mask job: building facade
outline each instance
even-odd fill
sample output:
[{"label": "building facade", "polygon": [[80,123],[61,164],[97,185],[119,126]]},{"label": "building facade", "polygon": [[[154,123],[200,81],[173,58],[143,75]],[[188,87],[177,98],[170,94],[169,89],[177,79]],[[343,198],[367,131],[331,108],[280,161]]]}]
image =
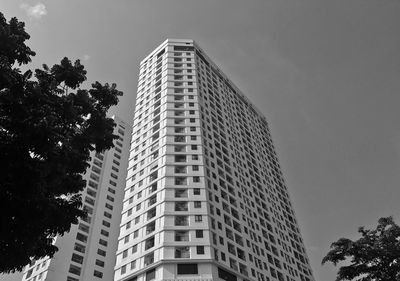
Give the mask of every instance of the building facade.
[{"label": "building facade", "polygon": [[314,280],[294,212],[278,161],[266,119],[192,40],[168,39],[141,62],[130,153],[115,271],[115,281],[187,280],[205,281],[212,280],[242,281],[247,280],[270,281],[309,281]]},{"label": "building facade", "polygon": [[126,176],[127,158],[129,150],[131,127],[117,117],[113,117],[116,126],[113,131],[119,138],[114,141],[115,147],[103,153],[92,152],[90,166],[83,177],[86,181],[87,186],[82,193],[84,208],[88,213],[88,217],[79,221],[78,225],[73,225],[68,233],[56,238],[55,244],[60,250],[51,258],[44,258],[36,261],[25,268],[22,281],[78,281],[113,280],[116,250],[118,241],[119,227]]}]

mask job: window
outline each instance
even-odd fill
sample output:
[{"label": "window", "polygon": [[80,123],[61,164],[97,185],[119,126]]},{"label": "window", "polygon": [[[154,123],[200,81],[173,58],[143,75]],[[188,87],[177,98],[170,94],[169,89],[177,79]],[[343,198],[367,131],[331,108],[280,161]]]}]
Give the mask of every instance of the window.
[{"label": "window", "polygon": [[94,270],[94,276],[100,278],[102,278],[103,277],[103,273],[96,270]]},{"label": "window", "polygon": [[32,275],[33,269],[30,269],[27,273],[25,279],[27,279]]},{"label": "window", "polygon": [[147,266],[153,263],[154,263],[154,252],[153,252],[149,254],[144,257],[144,265]]},{"label": "window", "polygon": [[70,265],[69,272],[79,276],[81,272],[81,268],[77,266],[74,265]]},{"label": "window", "polygon": [[156,171],[157,172],[153,172],[149,177],[149,182],[156,180],[158,176],[158,172]]},{"label": "window", "polygon": [[152,209],[147,212],[147,220],[149,220],[156,216],[156,208],[154,208]]},{"label": "window", "polygon": [[196,264],[177,264],[177,274],[180,275],[198,274],[198,265]]},{"label": "window", "polygon": [[80,233],[77,233],[76,239],[82,242],[87,242],[87,238],[88,238],[87,236]]},{"label": "window", "polygon": [[126,265],[125,265],[121,267],[121,274],[125,274],[126,272]]},{"label": "window", "polygon": [[156,276],[156,272],[155,269],[153,269],[151,270],[146,272],[146,281],[148,281],[155,280]]},{"label": "window", "polygon": [[195,222],[202,222],[202,215],[195,215]]},{"label": "window", "polygon": [[122,258],[126,258],[128,254],[128,250],[124,250],[122,254]]},{"label": "window", "polygon": [[156,203],[157,201],[157,197],[158,196],[154,195],[153,196],[149,198],[148,205],[149,206],[150,206]]},{"label": "window", "polygon": [[96,189],[98,188],[98,184],[90,180],[89,181],[88,185],[93,188]]},{"label": "window", "polygon": [[93,197],[96,197],[96,192],[88,188],[87,189],[87,194],[88,194]]},{"label": "window", "polygon": [[150,222],[152,223],[147,224],[146,229],[146,235],[149,234],[155,230],[155,222]]},{"label": "window", "polygon": [[155,183],[151,185],[149,193],[150,192],[151,193],[156,191],[157,189],[157,183]]},{"label": "window", "polygon": [[145,244],[145,250],[149,249],[153,247],[154,247],[155,242],[154,235],[153,237],[146,239]]},{"label": "window", "polygon": [[85,197],[85,200],[84,201],[89,204],[92,205],[96,204],[95,203],[95,199],[94,201],[93,199],[89,197]]},{"label": "window", "polygon": [[[135,269],[136,267],[136,260],[135,260],[133,261],[132,261],[130,266],[131,270]],[[133,281],[133,279],[131,280]]]},{"label": "window", "polygon": [[108,244],[108,242],[102,239],[99,239],[99,244],[105,246],[109,245]]},{"label": "window", "polygon": [[197,183],[200,182],[200,177],[199,176],[195,176],[194,178],[193,176],[193,182]]},{"label": "window", "polygon": [[112,215],[110,213],[106,212],[104,212],[104,216],[111,219],[112,217]]},{"label": "window", "polygon": [[75,243],[74,250],[79,252],[81,253],[85,253],[85,246],[78,243]]},{"label": "window", "polygon": [[237,281],[237,277],[235,275],[228,272],[220,268],[218,268],[218,277],[224,280],[229,281]]},{"label": "window", "polygon": [[90,207],[86,205],[85,204],[83,210],[89,214],[92,214],[93,212],[93,208]]},{"label": "window", "polygon": [[175,247],[175,258],[190,258],[190,248],[188,247]]},{"label": "window", "polygon": [[83,258],[84,260],[83,256],[81,256],[77,254],[73,253],[75,254],[72,254],[72,256],[71,260],[77,263],[82,264],[83,262]]},{"label": "window", "polygon": [[194,208],[201,208],[201,201],[194,201]]},{"label": "window", "polygon": [[104,262],[100,260],[96,259],[96,262],[95,263],[97,266],[104,267]]},{"label": "window", "polygon": [[205,253],[204,248],[204,246],[197,246],[196,249],[198,255],[201,255]]},{"label": "window", "polygon": [[189,241],[189,232],[187,231],[175,231],[175,241]]},{"label": "window", "polygon": [[200,188],[194,188],[193,190],[193,194],[196,195],[200,195]]},{"label": "window", "polygon": [[99,249],[97,250],[97,254],[98,254],[102,256],[106,256],[106,251]]},{"label": "window", "polygon": [[203,238],[203,230],[196,230],[196,238]]}]

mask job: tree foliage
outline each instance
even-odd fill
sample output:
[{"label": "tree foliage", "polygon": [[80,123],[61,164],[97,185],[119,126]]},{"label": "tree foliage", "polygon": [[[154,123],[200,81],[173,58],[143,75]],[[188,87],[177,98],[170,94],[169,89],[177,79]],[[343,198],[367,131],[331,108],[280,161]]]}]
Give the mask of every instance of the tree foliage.
[{"label": "tree foliage", "polygon": [[340,262],[347,263],[339,269],[336,280],[383,281],[400,281],[400,227],[394,222],[392,217],[387,217],[379,219],[377,228],[373,230],[368,230],[361,226],[358,231],[363,236],[355,241],[346,238],[342,238],[332,244],[331,249],[323,259],[321,263],[332,262],[335,266]]},{"label": "tree foliage", "polygon": [[73,223],[77,223],[78,218],[84,216],[81,199],[78,193],[84,189],[85,185],[82,175],[87,168],[91,150],[103,151],[113,146],[113,141],[116,137],[113,133],[114,121],[105,114],[110,107],[117,104],[118,98],[123,93],[116,89],[116,85],[103,84],[96,82],[87,90],[80,87],[86,79],[86,71],[78,59],[73,63],[67,58],[62,59],[60,63],[50,67],[46,65],[41,69],[21,71],[21,65],[27,65],[35,54],[25,43],[30,37],[24,28],[24,23],[13,18],[8,22],[0,12],[0,157],[2,165],[0,176],[0,263],[0,272],[11,272],[21,269],[32,260],[46,256],[53,256],[57,249],[52,243],[54,237],[68,231]]}]

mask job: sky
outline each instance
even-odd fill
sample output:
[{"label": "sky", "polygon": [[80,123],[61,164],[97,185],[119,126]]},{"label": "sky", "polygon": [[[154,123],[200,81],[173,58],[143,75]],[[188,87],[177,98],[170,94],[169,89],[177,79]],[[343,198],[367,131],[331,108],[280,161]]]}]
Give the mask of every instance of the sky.
[{"label": "sky", "polygon": [[[400,116],[399,112],[400,98],[400,0],[246,0],[158,0],[131,0],[111,1],[101,0],[67,1],[0,0],[0,9],[8,20],[15,16],[26,23],[26,29],[31,36],[28,45],[37,52],[30,67],[39,67],[44,63],[52,66],[66,56],[72,60],[81,59],[88,72],[88,81],[115,82],[124,93],[119,105],[111,110],[130,123],[133,117],[139,62],[166,38],[194,39],[218,66],[267,117],[273,138],[306,246],[316,281],[334,281],[337,269],[328,264],[321,267],[321,260],[328,251],[331,243],[342,237],[356,239],[358,226],[374,227],[380,217],[392,215],[400,223]],[[22,280],[19,274],[0,277],[1,281]]]}]

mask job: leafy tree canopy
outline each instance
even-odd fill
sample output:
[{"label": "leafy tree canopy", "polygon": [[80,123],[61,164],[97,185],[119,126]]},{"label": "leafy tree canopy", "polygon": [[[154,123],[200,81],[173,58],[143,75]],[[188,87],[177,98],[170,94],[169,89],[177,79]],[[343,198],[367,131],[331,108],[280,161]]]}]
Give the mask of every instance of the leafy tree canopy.
[{"label": "leafy tree canopy", "polygon": [[30,37],[24,28],[24,23],[13,18],[8,22],[0,12],[0,157],[2,165],[0,180],[0,272],[6,273],[21,269],[32,260],[47,256],[53,256],[57,249],[52,243],[53,238],[69,230],[72,224],[77,223],[78,218],[85,216],[79,192],[86,187],[82,175],[87,168],[91,150],[103,151],[113,146],[113,140],[117,137],[113,134],[114,122],[111,118],[107,118],[106,113],[111,106],[116,105],[122,93],[116,89],[116,85],[102,84],[96,81],[89,90],[79,88],[86,79],[86,71],[78,59],[73,63],[67,58],[62,59],[60,63],[50,67],[43,65],[42,69],[21,71],[21,65],[27,65],[35,54],[25,43]]},{"label": "leafy tree canopy", "polygon": [[336,266],[340,262],[345,262],[346,265],[340,267],[336,280],[383,281],[400,281],[400,227],[394,222],[392,217],[388,217],[379,219],[377,228],[373,230],[368,230],[361,226],[358,231],[363,236],[355,241],[343,237],[336,242],[332,243],[331,248],[327,255],[323,258],[322,263],[331,262]]}]

